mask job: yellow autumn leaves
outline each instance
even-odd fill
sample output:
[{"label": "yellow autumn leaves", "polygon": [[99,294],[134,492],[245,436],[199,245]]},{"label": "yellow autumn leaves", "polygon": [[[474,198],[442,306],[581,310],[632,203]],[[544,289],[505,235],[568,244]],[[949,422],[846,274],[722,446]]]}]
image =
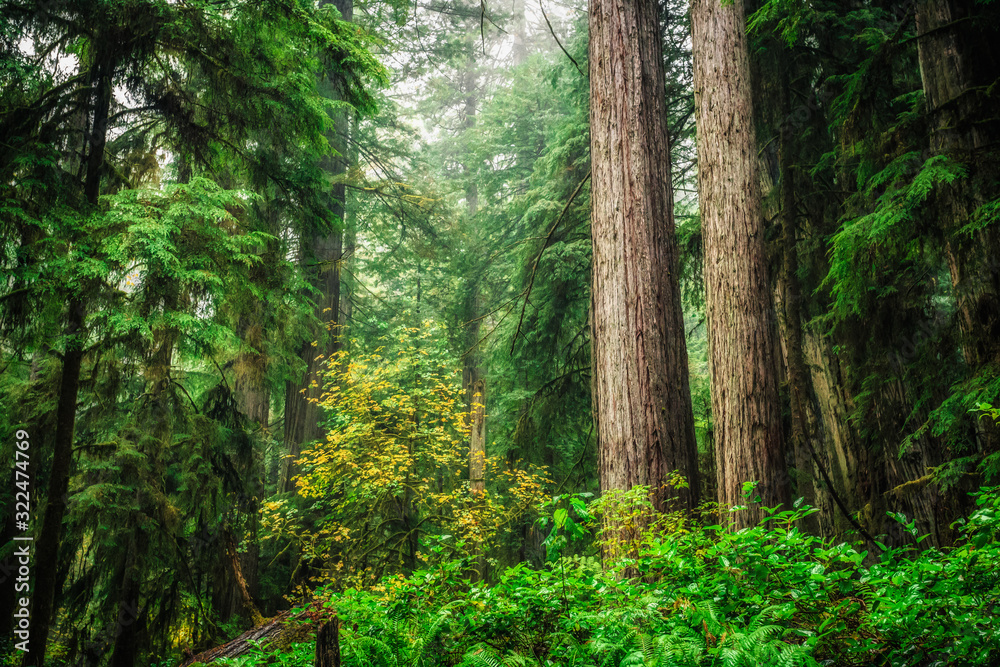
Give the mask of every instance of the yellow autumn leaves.
[{"label": "yellow autumn leaves", "polygon": [[471,494],[468,479],[469,457],[469,415],[460,376],[445,354],[431,343],[431,326],[402,330],[395,339],[371,351],[340,352],[327,360],[325,388],[318,401],[326,413],[328,429],[325,438],[303,452],[299,459],[298,495],[312,502],[319,519],[310,522],[308,537],[301,528],[302,518],[283,503],[266,503],[264,520],[268,528],[295,537],[326,565],[327,576],[339,576],[352,585],[368,585],[382,576],[418,566],[442,554],[427,548],[430,537],[451,535],[448,557],[487,551],[505,529],[519,526],[517,521],[542,500],[548,477],[486,458],[487,492]]}]

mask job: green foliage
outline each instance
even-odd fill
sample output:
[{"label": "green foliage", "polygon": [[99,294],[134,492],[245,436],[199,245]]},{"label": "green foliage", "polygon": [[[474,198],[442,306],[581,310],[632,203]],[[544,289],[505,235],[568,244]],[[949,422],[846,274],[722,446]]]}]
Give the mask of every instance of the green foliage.
[{"label": "green foliage", "polygon": [[[348,591],[331,599],[341,619],[344,665],[453,665],[491,667],[514,665],[644,666],[761,665],[991,665],[1000,655],[996,610],[1000,581],[1000,489],[984,489],[976,495],[977,508],[962,528],[963,539],[952,550],[886,550],[877,558],[846,543],[836,543],[801,532],[795,525],[814,510],[804,507],[774,514],[758,526],[732,534],[715,525],[695,526],[679,533],[650,528],[638,557],[639,577],[623,579],[620,568],[603,569],[594,559],[566,557],[535,570],[522,564],[506,570],[491,587],[441,578],[438,571],[417,571],[410,578],[386,580],[384,588],[373,592]],[[557,508],[556,525],[568,517]]]},{"label": "green foliage", "polygon": [[[867,313],[869,285],[876,283],[885,265],[904,266],[918,258],[922,250],[919,239],[913,231],[917,227],[924,212],[924,204],[936,189],[962,178],[965,172],[963,167],[945,156],[933,156],[920,163],[921,155],[917,152],[909,152],[894,159],[883,169],[862,183],[856,198],[861,201],[874,200],[871,212],[846,221],[841,231],[832,238],[831,269],[825,282],[834,296],[833,312],[843,319],[851,314],[862,315]],[[877,251],[879,263],[870,261]]]},{"label": "green foliage", "polygon": [[410,572],[415,566],[464,557],[471,562],[478,554],[493,552],[500,537],[517,525],[522,516],[536,505],[548,480],[543,471],[505,468],[495,457],[487,457],[483,464],[490,482],[485,492],[471,490],[468,478],[469,459],[468,448],[469,418],[453,359],[432,341],[442,332],[429,320],[421,328],[404,328],[379,342],[383,344],[368,353],[354,340],[352,353],[340,352],[327,360],[324,391],[318,402],[326,414],[327,436],[301,454],[297,493],[311,508],[304,518],[298,504],[280,498],[264,503],[265,540],[288,537],[299,541],[303,556],[324,564],[323,582],[340,587],[369,585],[393,572]]}]

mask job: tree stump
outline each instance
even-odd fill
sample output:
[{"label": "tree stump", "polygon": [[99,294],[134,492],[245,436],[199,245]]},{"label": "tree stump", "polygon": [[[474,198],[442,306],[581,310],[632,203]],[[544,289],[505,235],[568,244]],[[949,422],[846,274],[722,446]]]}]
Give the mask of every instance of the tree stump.
[{"label": "tree stump", "polygon": [[335,617],[322,626],[317,635],[314,667],[340,667],[339,634],[339,618]]}]

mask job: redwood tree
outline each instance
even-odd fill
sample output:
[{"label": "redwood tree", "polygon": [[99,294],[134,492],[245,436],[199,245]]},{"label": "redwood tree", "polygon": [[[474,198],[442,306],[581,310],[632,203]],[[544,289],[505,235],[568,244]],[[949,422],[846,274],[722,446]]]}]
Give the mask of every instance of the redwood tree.
[{"label": "redwood tree", "polygon": [[[704,246],[704,272],[712,380],[712,398],[720,504],[742,505],[744,482],[758,481],[758,493],[766,507],[787,502],[789,494],[783,448],[773,311],[769,290],[749,68],[743,0],[725,4],[719,0],[692,0],[691,13],[701,220]],[[737,528],[754,524],[762,516],[759,507],[734,515]]]},{"label": "redwood tree", "polygon": [[691,490],[683,495],[689,506],[697,500],[697,460],[677,264],[661,41],[656,0],[592,0],[589,10],[590,116],[591,125],[593,276],[592,303],[592,331],[593,403],[600,448],[600,481],[602,489],[627,489],[640,484],[656,488],[655,503],[661,508],[666,495],[660,487],[669,471],[678,470],[689,480]]},{"label": "redwood tree", "polygon": [[[991,378],[1000,359],[1000,235],[995,223],[986,224],[989,210],[998,194],[997,178],[1000,173],[1000,121],[996,113],[998,98],[996,83],[1000,60],[995,47],[1000,34],[1000,8],[970,0],[922,0],[914,5],[919,65],[928,120],[931,155],[946,157],[963,165],[969,176],[941,186],[933,201],[935,215],[942,232],[960,332],[963,355],[971,374]],[[1000,448],[1000,430],[986,420],[977,421],[979,445],[990,453]]]}]

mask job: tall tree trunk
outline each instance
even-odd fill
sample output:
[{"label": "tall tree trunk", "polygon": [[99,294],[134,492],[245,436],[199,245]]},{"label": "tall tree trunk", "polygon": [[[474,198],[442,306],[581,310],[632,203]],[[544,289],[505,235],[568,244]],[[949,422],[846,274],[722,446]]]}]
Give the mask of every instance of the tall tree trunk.
[{"label": "tall tree trunk", "polygon": [[[336,153],[325,161],[324,168],[334,180],[329,197],[330,216],[335,227],[331,229],[318,229],[303,238],[304,243],[300,246],[300,262],[305,266],[310,284],[319,293],[314,314],[323,325],[317,333],[316,345],[311,341],[305,341],[299,355],[307,370],[300,382],[289,382],[286,387],[284,437],[286,456],[282,461],[279,489],[284,492],[295,490],[294,477],[298,474],[296,463],[303,444],[318,439],[322,434],[319,422],[320,411],[315,401],[320,397],[323,383],[322,372],[327,360],[340,349],[341,263],[343,256],[346,186],[342,180],[347,173],[349,152],[346,141],[350,119],[339,111],[333,120],[333,127],[327,138]],[[338,75],[331,74],[320,84],[329,99],[338,100],[344,97],[343,82]],[[334,0],[334,4],[346,22],[353,19],[353,0]]]},{"label": "tall tree trunk", "polygon": [[[466,270],[464,285],[466,292],[462,307],[461,315],[465,320],[465,349],[463,357],[463,386],[465,391],[466,407],[469,414],[469,476],[472,501],[476,502],[485,491],[486,426],[485,421],[485,372],[483,366],[483,356],[479,347],[482,319],[482,306],[481,289],[482,271],[479,263],[474,263],[472,268]],[[476,126],[479,100],[479,83],[475,50],[479,45],[474,43],[469,53],[462,76],[462,93],[464,97],[464,106],[462,110],[462,126],[465,133],[471,133]],[[463,171],[466,178],[465,196],[466,210],[465,224],[470,231],[469,236],[479,238],[475,233],[479,199],[477,180],[478,173],[475,165],[463,162]],[[482,545],[474,545],[476,554],[474,579],[485,579],[486,563]],[[517,56],[517,35],[515,35],[515,60]]]},{"label": "tall tree trunk", "polygon": [[527,31],[526,28],[527,24],[525,12],[525,0],[514,0],[512,12],[511,32],[512,40],[512,65],[516,67],[522,65],[526,62],[528,55],[528,48],[526,42]]},{"label": "tall tree trunk", "polygon": [[44,664],[45,647],[54,613],[57,583],[57,562],[67,498],[69,474],[71,465],[77,402],[84,343],[84,304],[75,298],[70,304],[66,332],[66,345],[63,356],[63,364],[57,409],[57,417],[47,495],[41,530],[34,550],[35,578],[32,600],[31,627],[29,650],[24,657],[24,667],[40,667]]},{"label": "tall tree trunk", "polygon": [[110,667],[133,667],[138,653],[139,640],[146,635],[143,623],[144,615],[141,611],[141,590],[144,577],[144,562],[150,539],[139,523],[140,518],[136,515],[131,522],[133,526],[127,549],[126,561],[119,593],[119,608],[114,646],[110,663]]},{"label": "tall tree trunk", "polygon": [[[23,660],[24,667],[43,667],[50,626],[54,617],[57,582],[57,568],[51,565],[57,563],[66,506],[80,379],[86,335],[85,326],[86,303],[80,297],[73,297],[69,302],[66,329],[66,341],[57,407],[57,419],[42,527],[35,548],[35,564],[50,564],[36,567],[32,606],[29,650]],[[89,134],[84,193],[87,201],[92,207],[98,204],[113,87],[113,77],[116,67],[115,59],[99,55],[91,77],[94,93],[92,129]]]},{"label": "tall tree trunk", "polygon": [[[781,268],[782,302],[784,310],[788,395],[791,418],[790,443],[796,466],[796,495],[802,497],[807,505],[816,507],[816,485],[814,477],[815,464],[810,453],[811,443],[807,439],[808,372],[802,351],[801,290],[798,275],[796,207],[790,143],[789,137],[780,137],[779,158],[782,244],[782,264]],[[781,97],[783,102],[782,109],[789,111],[787,79]],[[818,527],[818,518],[807,517],[806,526],[814,533]]]},{"label": "tall tree trunk", "polygon": [[471,421],[469,474],[471,491],[475,495],[481,495],[485,493],[485,461],[486,457],[485,416],[485,381],[480,377],[471,387],[472,395],[471,399],[472,403]]},{"label": "tall tree trunk", "polygon": [[[798,216],[792,155],[798,148],[787,124],[792,112],[790,96],[791,77],[790,66],[791,55],[778,37],[769,37],[750,59],[752,90],[757,127],[764,131],[757,136],[759,143],[758,159],[764,219],[777,221],[781,235],[774,249],[781,260],[773,290],[780,350],[779,359],[784,359],[784,366],[779,365],[779,382],[785,383],[788,406],[787,444],[795,465],[790,485],[795,498],[801,497],[808,506],[817,507],[816,468],[821,454],[812,455],[813,443],[809,438],[811,387],[803,353],[802,290],[798,274]],[[820,517],[813,513],[801,522],[801,527],[813,533],[818,532]],[[747,0],[746,11],[753,12],[761,3]]]},{"label": "tall tree trunk", "polygon": [[[258,424],[257,432],[263,435],[254,437],[255,443],[260,444],[270,437],[270,393],[266,381],[268,358],[264,351],[266,341],[263,334],[264,324],[259,317],[250,313],[241,324],[242,334],[241,338],[247,347],[238,355],[235,365],[236,376],[234,387],[240,410],[250,422]],[[240,556],[247,586],[252,597],[257,594],[260,545],[258,537],[259,521],[259,501],[265,494],[262,466],[264,462],[255,455],[256,446],[238,463],[249,497],[240,505],[247,518],[246,544],[244,553]],[[263,311],[263,304],[256,304],[255,312]],[[232,586],[236,585],[235,580],[229,580]],[[263,265],[270,266],[266,260]]]},{"label": "tall tree trunk", "polygon": [[[768,282],[749,67],[742,0],[724,6],[719,0],[692,0],[691,14],[699,171],[699,193],[705,258],[704,263],[719,501],[726,506],[744,504],[743,483],[754,480],[765,507],[789,503],[789,487],[784,454],[779,395],[773,309]],[[735,515],[736,528],[755,524],[764,514],[758,505]]]},{"label": "tall tree trunk", "polygon": [[[971,0],[919,0],[915,5],[919,65],[930,124],[930,143],[932,154],[945,155],[965,165],[969,176],[940,187],[935,203],[943,234],[960,330],[963,355],[972,375],[979,373],[988,365],[1000,363],[1000,233],[995,224],[971,233],[962,231],[980,205],[998,195],[996,180],[1000,173],[997,143],[1000,138],[1000,123],[996,111],[999,97],[995,86],[1000,62],[996,49],[1000,34],[1000,9]],[[979,436],[988,451],[1000,448],[1000,430],[985,420],[979,420]]]},{"label": "tall tree trunk", "polygon": [[[465,391],[466,408],[469,415],[469,473],[470,487],[473,495],[485,493],[485,460],[486,456],[485,401],[485,382],[481,353],[478,346],[481,328],[480,312],[482,308],[478,294],[469,295],[463,313],[471,319],[466,325],[466,334],[465,338],[466,350],[463,359],[463,384]],[[470,288],[478,292],[479,287],[477,277],[470,280],[475,284]]]},{"label": "tall tree trunk", "polygon": [[683,505],[693,506],[698,498],[697,462],[675,238],[661,40],[656,0],[592,0],[589,11],[590,115],[591,124],[593,273],[592,322],[593,411],[598,430],[601,489],[628,489],[636,485],[647,485],[653,490],[656,507],[662,508],[670,493],[662,488],[669,472],[677,470],[688,479],[689,489],[681,493]]}]

